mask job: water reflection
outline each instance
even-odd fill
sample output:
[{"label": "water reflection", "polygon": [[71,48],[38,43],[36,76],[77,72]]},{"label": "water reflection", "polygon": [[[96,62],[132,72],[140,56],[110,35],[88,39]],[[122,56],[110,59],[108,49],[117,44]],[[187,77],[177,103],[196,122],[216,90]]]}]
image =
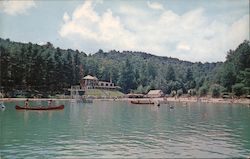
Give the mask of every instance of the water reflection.
[{"label": "water reflection", "polygon": [[[155,106],[141,105],[132,105],[126,102],[100,102],[96,101],[92,104],[86,103],[78,103],[64,102],[66,108],[62,111],[16,111],[14,108],[15,102],[7,106],[8,109],[4,112],[0,112],[1,120],[0,152],[3,158],[28,157],[50,158],[59,157],[66,157],[79,158],[86,157],[90,158],[97,157],[126,157],[146,158],[167,157],[181,158],[194,157],[211,157],[215,158],[222,157],[247,157],[250,153],[250,113],[249,108],[236,105],[217,105],[197,103],[191,103],[184,107],[182,103],[170,103],[175,109],[170,109],[168,105],[162,104],[159,108]],[[32,104],[42,105],[47,103],[40,102]]]}]

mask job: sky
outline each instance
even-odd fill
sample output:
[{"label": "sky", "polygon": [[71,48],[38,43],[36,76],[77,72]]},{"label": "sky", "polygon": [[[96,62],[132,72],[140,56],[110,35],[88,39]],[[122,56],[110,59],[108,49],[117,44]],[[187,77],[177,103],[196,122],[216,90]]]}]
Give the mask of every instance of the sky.
[{"label": "sky", "polygon": [[56,47],[66,49],[70,48],[76,50],[82,51],[88,54],[92,54],[101,49],[105,51],[115,50],[120,51],[141,51],[160,56],[172,57],[194,62],[210,62],[225,61],[226,54],[229,49],[235,49],[239,44],[245,40],[249,40],[249,0],[100,0],[84,1],[74,0],[70,1],[62,0],[47,0],[43,1],[29,0],[4,0],[0,2],[0,37],[6,39],[8,38],[13,41],[43,44],[50,42]]}]

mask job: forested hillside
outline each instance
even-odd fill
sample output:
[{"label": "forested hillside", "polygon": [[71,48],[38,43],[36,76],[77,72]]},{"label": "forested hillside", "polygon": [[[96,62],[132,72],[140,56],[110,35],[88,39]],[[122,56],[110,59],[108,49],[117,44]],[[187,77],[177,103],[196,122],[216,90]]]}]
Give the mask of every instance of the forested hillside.
[{"label": "forested hillside", "polygon": [[229,92],[233,92],[236,96],[239,96],[243,94],[250,94],[250,45],[249,41],[245,41],[239,45],[235,50],[229,50],[227,55],[226,60],[223,64],[218,73],[218,78],[219,82],[218,82],[222,87],[223,85],[223,89]]},{"label": "forested hillside", "polygon": [[228,53],[226,63],[219,62],[215,63],[194,63],[180,60],[175,58],[155,56],[147,53],[126,51],[121,52],[113,50],[105,53],[101,50],[91,56],[77,50],[55,48],[51,43],[40,45],[29,43],[23,43],[13,42],[8,39],[0,39],[1,65],[1,86],[6,95],[13,96],[13,92],[17,90],[29,91],[33,94],[39,94],[50,95],[63,93],[65,88],[69,88],[72,85],[79,84],[80,77],[79,72],[81,64],[85,75],[89,74],[95,76],[101,80],[109,81],[111,79],[117,85],[121,86],[124,93],[132,92],[141,93],[145,93],[150,89],[161,89],[168,94],[180,94],[188,92],[193,95],[197,94],[204,95],[211,92],[214,96],[216,93],[237,91],[236,95],[240,95],[249,93],[250,55],[249,41],[245,41],[235,50],[230,50]]}]

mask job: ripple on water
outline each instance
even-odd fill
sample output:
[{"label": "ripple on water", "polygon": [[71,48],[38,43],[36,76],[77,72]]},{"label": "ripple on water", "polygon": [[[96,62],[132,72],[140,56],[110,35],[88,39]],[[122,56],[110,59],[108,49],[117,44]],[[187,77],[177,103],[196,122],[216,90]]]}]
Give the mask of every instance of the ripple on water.
[{"label": "ripple on water", "polygon": [[0,137],[1,151],[1,155],[5,158],[78,158],[84,157],[89,158],[100,157],[109,158],[113,157],[118,158],[160,158],[164,157],[177,158],[194,158],[209,157],[213,158],[238,157],[247,157],[250,153],[249,120],[250,122],[249,112],[242,108],[225,105],[221,106],[201,105],[193,104],[187,107],[182,107],[175,103],[175,110],[170,110],[166,105],[162,105],[159,109],[154,109],[149,106],[132,106],[126,103],[96,102],[88,106],[81,105],[65,107],[65,111],[49,113],[23,112],[5,111],[4,125],[2,133]]}]

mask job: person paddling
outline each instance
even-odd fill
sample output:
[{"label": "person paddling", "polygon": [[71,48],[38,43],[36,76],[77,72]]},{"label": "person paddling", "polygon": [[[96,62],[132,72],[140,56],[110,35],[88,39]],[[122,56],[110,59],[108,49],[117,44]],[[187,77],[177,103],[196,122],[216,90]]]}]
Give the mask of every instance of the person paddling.
[{"label": "person paddling", "polygon": [[26,99],[25,104],[25,108],[28,108],[29,106],[29,99]]},{"label": "person paddling", "polygon": [[51,98],[48,102],[48,106],[50,107],[52,103],[52,102]]}]

